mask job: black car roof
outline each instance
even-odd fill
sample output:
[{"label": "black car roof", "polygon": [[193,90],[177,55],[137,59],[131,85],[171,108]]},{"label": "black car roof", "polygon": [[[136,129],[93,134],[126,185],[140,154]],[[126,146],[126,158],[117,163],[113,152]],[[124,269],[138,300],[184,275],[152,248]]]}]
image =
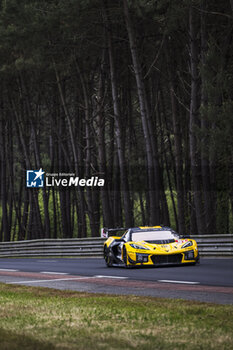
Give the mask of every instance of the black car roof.
[{"label": "black car roof", "polygon": [[148,231],[148,230],[151,231],[166,231],[168,230],[173,231],[170,227],[164,226],[146,226],[144,227],[138,227],[130,228],[130,231],[133,232]]}]

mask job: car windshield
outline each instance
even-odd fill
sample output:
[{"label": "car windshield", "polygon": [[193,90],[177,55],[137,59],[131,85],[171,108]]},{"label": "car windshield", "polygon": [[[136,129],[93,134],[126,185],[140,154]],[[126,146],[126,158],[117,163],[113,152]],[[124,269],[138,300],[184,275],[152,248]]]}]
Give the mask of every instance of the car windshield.
[{"label": "car windshield", "polygon": [[175,233],[175,232],[163,230],[159,230],[157,231],[145,231],[133,232],[132,235],[132,241],[160,241],[169,240],[167,241],[178,239],[178,234]]}]

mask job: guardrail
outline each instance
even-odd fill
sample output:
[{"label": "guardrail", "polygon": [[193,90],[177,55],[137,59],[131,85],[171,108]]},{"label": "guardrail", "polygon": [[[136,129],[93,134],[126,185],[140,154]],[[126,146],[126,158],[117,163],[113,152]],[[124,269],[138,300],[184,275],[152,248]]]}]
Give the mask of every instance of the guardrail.
[{"label": "guardrail", "polygon": [[82,238],[78,239],[46,239],[30,240],[10,242],[4,242],[0,243],[0,258],[7,257],[69,257],[69,256],[76,257],[94,257],[103,256],[103,242],[106,240],[102,238]]},{"label": "guardrail", "polygon": [[225,234],[227,235],[218,235],[212,234],[214,235],[208,234],[210,235],[192,235],[191,238],[195,239],[197,242],[199,250],[201,256],[212,257],[229,257],[233,258],[233,235]]},{"label": "guardrail", "polygon": [[[0,258],[11,257],[103,257],[103,246],[104,238],[82,238],[80,239],[50,239],[30,240],[10,242],[4,242],[0,243]],[[197,241],[199,249],[200,255],[206,257],[228,257],[233,258],[233,235],[204,235],[200,236],[194,235],[190,237]]]}]

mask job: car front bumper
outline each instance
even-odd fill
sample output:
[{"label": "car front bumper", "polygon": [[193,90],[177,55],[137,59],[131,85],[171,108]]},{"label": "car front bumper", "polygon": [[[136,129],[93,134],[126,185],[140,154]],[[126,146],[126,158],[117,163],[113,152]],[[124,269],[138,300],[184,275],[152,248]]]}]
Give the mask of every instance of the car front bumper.
[{"label": "car front bumper", "polygon": [[137,265],[155,265],[153,266],[161,265],[176,264],[180,264],[195,263],[197,260],[198,255],[198,251],[190,250],[186,251],[174,253],[164,254],[156,254],[133,252],[129,252],[128,255],[128,264],[136,266]]}]

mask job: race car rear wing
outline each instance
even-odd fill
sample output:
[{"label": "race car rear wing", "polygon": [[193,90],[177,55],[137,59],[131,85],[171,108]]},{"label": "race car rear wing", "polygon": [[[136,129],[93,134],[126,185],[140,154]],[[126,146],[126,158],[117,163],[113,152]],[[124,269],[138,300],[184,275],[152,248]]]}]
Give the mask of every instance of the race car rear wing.
[{"label": "race car rear wing", "polygon": [[118,231],[125,231],[128,229],[126,228],[101,228],[101,237],[104,238],[109,238],[107,237],[111,236],[115,234],[115,236]]}]

